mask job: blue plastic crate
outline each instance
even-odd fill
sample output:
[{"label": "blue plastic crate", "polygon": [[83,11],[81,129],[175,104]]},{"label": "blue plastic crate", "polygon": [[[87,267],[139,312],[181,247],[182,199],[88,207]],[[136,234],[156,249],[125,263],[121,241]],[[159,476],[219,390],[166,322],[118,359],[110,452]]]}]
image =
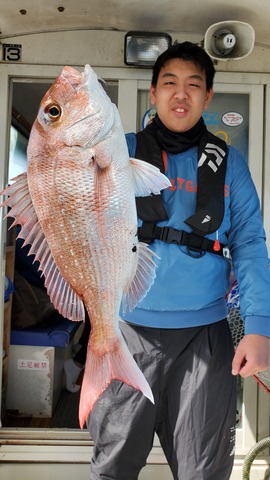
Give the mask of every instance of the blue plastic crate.
[{"label": "blue plastic crate", "polygon": [[7,302],[9,301],[9,297],[14,291],[14,286],[11,280],[6,276],[5,277],[5,286],[4,301]]}]

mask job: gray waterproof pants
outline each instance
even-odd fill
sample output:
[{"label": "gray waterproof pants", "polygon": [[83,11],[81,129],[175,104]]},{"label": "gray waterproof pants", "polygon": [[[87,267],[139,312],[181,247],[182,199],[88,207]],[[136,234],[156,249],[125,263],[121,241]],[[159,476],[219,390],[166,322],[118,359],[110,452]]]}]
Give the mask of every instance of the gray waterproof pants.
[{"label": "gray waterproof pants", "polygon": [[113,381],[95,404],[87,425],[95,444],[91,467],[91,480],[137,480],[140,471],[145,464],[152,447],[155,431],[158,436],[175,480],[229,480],[233,464],[234,454],[236,407],[235,379],[231,374],[231,363],[233,355],[233,347],[227,319],[207,326],[181,329],[158,329],[133,326],[125,323],[121,324],[123,334],[130,350],[151,386],[155,400],[155,406],[138,391],[118,381]]}]

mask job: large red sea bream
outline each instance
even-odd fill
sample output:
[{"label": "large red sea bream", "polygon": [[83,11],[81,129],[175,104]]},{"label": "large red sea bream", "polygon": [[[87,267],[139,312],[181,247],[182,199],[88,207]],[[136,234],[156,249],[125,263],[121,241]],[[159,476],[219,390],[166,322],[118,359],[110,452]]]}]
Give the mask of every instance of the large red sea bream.
[{"label": "large red sea bream", "polygon": [[37,117],[31,131],[27,154],[27,172],[18,176],[1,194],[8,196],[3,205],[11,207],[8,216],[16,218],[13,224],[22,226],[19,237],[24,239],[26,244],[31,244],[30,254],[34,254],[45,277],[45,284],[52,303],[64,317],[76,321],[84,319],[84,303],[91,320],[91,331],[80,401],[79,417],[82,428],[96,401],[113,379],[117,379],[139,390],[153,402],[153,397],[150,387],[130,353],[122,337],[119,327],[119,308],[123,301],[131,310],[148,291],[155,278],[155,264],[151,250],[137,241],[137,221],[135,197],[157,193],[171,184],[156,168],[144,162],[129,157],[124,134],[117,108],[111,102],[90,66],[86,65],[83,73],[66,66],[42,100]]}]

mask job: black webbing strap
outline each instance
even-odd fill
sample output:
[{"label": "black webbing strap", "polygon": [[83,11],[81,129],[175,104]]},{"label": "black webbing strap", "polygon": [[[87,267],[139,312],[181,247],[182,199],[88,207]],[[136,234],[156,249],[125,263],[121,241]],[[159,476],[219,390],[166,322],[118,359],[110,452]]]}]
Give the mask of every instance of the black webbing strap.
[{"label": "black webbing strap", "polygon": [[223,257],[223,250],[226,245],[220,244],[220,250],[214,250],[214,241],[198,235],[193,232],[189,233],[185,231],[175,229],[171,227],[160,227],[156,226],[154,222],[143,222],[142,226],[138,230],[138,236],[140,241],[150,244],[154,239],[160,240],[166,243],[174,243],[185,246],[191,251],[202,252],[209,252]]}]

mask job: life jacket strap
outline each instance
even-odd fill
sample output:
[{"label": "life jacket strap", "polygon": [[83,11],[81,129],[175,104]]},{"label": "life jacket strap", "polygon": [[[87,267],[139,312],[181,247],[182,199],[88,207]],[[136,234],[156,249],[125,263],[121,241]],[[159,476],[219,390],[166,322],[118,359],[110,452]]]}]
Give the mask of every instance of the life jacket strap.
[{"label": "life jacket strap", "polygon": [[180,245],[186,246],[188,253],[192,255],[192,251],[197,252],[207,252],[222,256],[224,255],[223,250],[227,248],[224,244],[220,244],[220,248],[218,251],[214,249],[214,241],[201,236],[193,232],[190,233],[183,230],[178,230],[171,227],[160,227],[156,226],[154,222],[143,222],[142,226],[138,228],[138,234],[139,240],[148,244],[152,243],[153,240],[157,239],[162,241],[166,243],[174,243]]}]

